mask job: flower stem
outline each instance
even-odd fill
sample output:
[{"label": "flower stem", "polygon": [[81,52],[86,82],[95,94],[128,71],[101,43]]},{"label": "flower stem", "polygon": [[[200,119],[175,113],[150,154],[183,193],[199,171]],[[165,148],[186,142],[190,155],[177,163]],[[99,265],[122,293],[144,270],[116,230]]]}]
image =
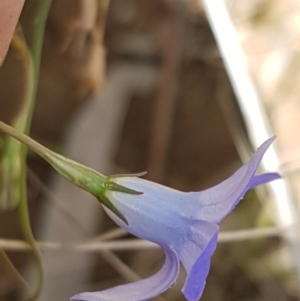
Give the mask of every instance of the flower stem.
[{"label": "flower stem", "polygon": [[[36,244],[31,228],[27,200],[26,177],[26,147],[15,140],[11,137],[6,137],[0,166],[1,170],[1,179],[2,183],[1,194],[2,206],[6,207],[7,206],[17,205],[20,222],[25,240],[30,246],[33,254],[33,258],[38,271],[38,282],[37,287],[33,294],[26,301],[33,301],[37,299],[41,292],[43,281],[43,275],[42,262],[39,250]],[[16,50],[21,58],[26,71],[25,76],[25,86],[23,106],[20,114],[14,120],[13,125],[20,131],[25,132],[28,126],[29,114],[28,114],[31,110],[33,100],[34,88],[34,69],[32,57],[24,38],[18,32],[15,33],[12,41],[12,45]]]},{"label": "flower stem", "polygon": [[[24,101],[24,106],[22,111],[15,121],[17,129],[24,133],[29,133],[34,108],[38,84],[41,58],[45,26],[52,0],[39,0],[36,7],[36,14],[32,20],[31,31],[30,30],[31,41],[27,47],[26,43],[22,44],[23,53],[29,52],[28,57],[28,79],[27,92]],[[19,146],[15,145],[19,149],[20,167],[18,177],[20,198],[18,208],[20,223],[21,224],[24,237],[31,247],[32,249],[34,261],[38,270],[38,282],[37,287],[33,294],[27,298],[27,301],[32,301],[37,300],[42,290],[43,282],[43,270],[41,256],[31,229],[30,218],[28,207],[27,196],[26,171],[26,148],[23,144]]]},{"label": "flower stem", "polygon": [[[103,205],[109,209],[127,224],[127,220],[123,214],[116,208],[106,195],[107,190],[136,195],[140,195],[144,193],[118,184],[114,182],[115,177],[107,177],[92,169],[77,162],[56,153],[48,149],[24,134],[19,132],[15,129],[0,121],[0,131],[1,131],[13,137],[35,152],[45,160],[64,177],[74,184],[95,196]],[[144,173],[133,175],[134,176],[144,175]]]}]

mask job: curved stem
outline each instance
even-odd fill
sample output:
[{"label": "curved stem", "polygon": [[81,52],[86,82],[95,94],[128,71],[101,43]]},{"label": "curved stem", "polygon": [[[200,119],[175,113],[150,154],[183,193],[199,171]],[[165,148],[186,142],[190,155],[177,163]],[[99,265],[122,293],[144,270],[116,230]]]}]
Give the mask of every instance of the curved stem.
[{"label": "curved stem", "polygon": [[[32,21],[31,32],[31,42],[29,42],[30,56],[28,70],[29,75],[28,76],[29,80],[27,88],[28,90],[27,98],[25,99],[24,108],[16,123],[21,123],[20,128],[23,133],[29,133],[34,108],[37,91],[40,67],[41,57],[44,35],[45,25],[52,0],[39,0],[35,16]],[[35,261],[39,274],[38,285],[33,295],[28,298],[27,301],[33,301],[37,299],[41,293],[43,282],[43,272],[41,256],[33,235],[30,222],[30,217],[28,208],[27,195],[26,172],[26,147],[22,144],[20,147],[20,161],[19,185],[20,197],[18,211],[24,237],[30,245],[32,249],[34,261]]]},{"label": "curved stem", "polygon": [[[38,272],[38,282],[37,287],[33,294],[26,301],[33,301],[37,299],[41,292],[43,283],[43,272],[41,255],[32,232],[28,208],[27,195],[26,172],[26,160],[27,148],[22,144],[18,143],[9,136],[7,143],[10,148],[8,151],[8,155],[12,160],[12,165],[14,161],[13,159],[18,159],[19,163],[16,171],[16,183],[17,187],[14,188],[18,190],[18,211],[20,222],[25,240],[27,241],[31,248],[34,262],[35,262]],[[16,34],[13,40],[14,45],[24,57],[24,62],[26,66],[27,76],[26,90],[24,94],[24,105],[21,113],[15,121],[15,127],[23,132],[28,132],[32,112],[34,107],[35,90],[34,67],[33,59],[25,41]]]},{"label": "curved stem", "polygon": [[[26,171],[26,161],[22,160],[21,172],[21,176],[22,180],[20,184],[20,192],[21,196],[19,205],[18,210],[20,222],[25,240],[26,240],[31,247],[32,252],[34,261],[38,270],[38,284],[36,289],[32,296],[26,299],[26,301],[32,301],[37,300],[42,290],[43,282],[43,268],[41,256],[40,252],[32,232],[29,214],[27,199]],[[24,149],[24,158],[26,153]]]},{"label": "curved stem", "polygon": [[31,30],[30,34],[31,38],[29,42],[28,41],[29,48],[32,54],[34,66],[35,82],[35,90],[37,87],[38,81],[40,68],[42,49],[44,39],[44,35],[45,27],[52,0],[38,0],[36,6],[36,14],[32,19]]},{"label": "curved stem", "polygon": [[[40,67],[42,49],[44,37],[45,26],[52,0],[39,0],[35,17],[32,22],[33,22],[31,34],[32,39],[29,43],[29,47],[32,57],[33,81],[31,85],[32,91],[31,96],[26,104],[27,109],[24,115],[24,133],[29,133],[34,108],[37,91]],[[30,217],[28,208],[27,195],[26,172],[26,147],[22,144],[22,150],[20,191],[21,195],[19,207],[19,214],[20,222],[22,226],[23,234],[26,240],[30,245],[32,247],[33,257],[37,267],[39,275],[37,290],[26,301],[32,301],[37,300],[42,290],[43,282],[43,269],[41,256],[33,235],[30,222]]]},{"label": "curved stem", "polygon": [[[12,201],[18,205],[18,211],[20,222],[24,237],[30,246],[33,254],[33,258],[38,270],[39,278],[37,287],[32,296],[27,299],[27,301],[33,301],[37,299],[42,289],[43,277],[42,263],[40,253],[35,241],[31,228],[27,200],[26,171],[26,147],[15,140],[11,137],[7,137],[5,143],[4,149],[1,160],[1,174],[2,186],[1,195],[3,200],[8,198],[7,202]],[[13,123],[14,127],[24,133],[28,127],[29,121],[32,118],[28,118],[33,107],[34,91],[34,66],[32,57],[24,38],[16,32],[12,41],[12,47],[15,48],[22,60],[25,72],[25,89],[24,94],[23,107],[19,115],[15,119]]]}]

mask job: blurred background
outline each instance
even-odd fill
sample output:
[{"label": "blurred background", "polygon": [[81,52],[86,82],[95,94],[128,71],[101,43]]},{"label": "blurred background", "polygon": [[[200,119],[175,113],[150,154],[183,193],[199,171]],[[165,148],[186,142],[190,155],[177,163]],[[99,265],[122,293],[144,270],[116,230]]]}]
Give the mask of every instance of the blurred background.
[{"label": "blurred background", "polygon": [[[191,0],[110,0],[107,6],[100,5],[98,0],[53,0],[46,26],[38,91],[30,136],[48,147],[106,174],[133,173],[148,171],[146,178],[183,191],[197,191],[213,186],[228,177],[249,158],[264,139],[275,134],[277,138],[275,147],[266,153],[265,170],[282,171],[284,180],[249,192],[239,206],[221,223],[221,233],[245,229],[262,229],[248,239],[244,235],[223,237],[212,259],[212,265],[202,300],[225,301],[271,301],[298,300],[300,283],[300,251],[297,236],[298,205],[300,197],[299,175],[300,161],[300,97],[300,3],[295,0],[225,0],[225,6],[209,6],[209,1]],[[66,246],[75,243],[125,240],[132,237],[121,230],[105,215],[99,203],[92,197],[60,177],[39,157],[29,152],[27,173],[28,181],[28,198],[32,227],[37,240],[59,242]],[[164,254],[159,248],[81,252],[64,248],[54,250],[43,248],[42,253],[46,277],[40,301],[65,301],[77,292],[99,290],[150,276],[163,265]],[[20,273],[30,284],[36,281],[29,252],[0,246],[0,301],[23,301],[26,286],[20,277]],[[11,48],[0,71],[0,119],[9,123],[20,109],[24,90],[25,71],[16,52]],[[0,211],[0,239],[23,240],[17,210]],[[156,300],[184,301],[181,291],[186,274],[182,271],[175,285]],[[27,28],[36,0],[26,0],[20,21],[26,38]],[[228,34],[220,34],[217,28],[224,28]],[[245,61],[244,70],[238,55]],[[262,230],[266,228],[274,230],[267,233]],[[241,70],[236,77],[234,70]],[[237,55],[232,60],[230,53]]]}]

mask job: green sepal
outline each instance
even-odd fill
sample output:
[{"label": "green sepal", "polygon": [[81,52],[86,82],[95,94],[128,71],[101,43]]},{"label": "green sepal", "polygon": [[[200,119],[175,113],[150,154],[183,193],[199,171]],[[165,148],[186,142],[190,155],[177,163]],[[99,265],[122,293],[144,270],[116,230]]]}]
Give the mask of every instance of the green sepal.
[{"label": "green sepal", "polygon": [[[136,195],[140,195],[144,193],[143,192],[137,191],[116,183],[112,181],[112,178],[122,177],[129,176],[129,175],[114,175],[107,177],[107,178],[104,184],[105,189],[97,199],[106,207],[110,210],[115,214],[128,225],[128,222],[126,218],[112,203],[106,195],[106,191],[114,191],[119,192]],[[138,176],[142,174],[143,173],[139,174],[134,175],[137,176]]]},{"label": "green sepal", "polygon": [[122,185],[116,183],[112,181],[111,182],[111,177],[110,175],[107,179],[107,180],[104,185],[105,185],[106,190],[115,191],[129,194],[138,195],[140,195],[144,193],[142,192],[128,188]]},{"label": "green sepal", "polygon": [[143,172],[131,174],[122,174],[110,175],[109,178],[113,178],[128,177],[141,177],[147,174],[147,171],[143,171]]},{"label": "green sepal", "polygon": [[123,221],[124,221],[124,223],[128,225],[128,222],[126,218],[111,202],[108,197],[105,194],[100,197],[97,198],[101,204],[107,208],[111,211]]},{"label": "green sepal", "polygon": [[101,204],[110,210],[115,214],[128,225],[128,222],[124,215],[115,207],[106,195],[106,191],[117,191],[125,193],[133,194],[137,195],[142,194],[142,192],[136,191],[123,186],[113,182],[111,179],[88,167],[53,152],[48,150],[47,155],[43,157],[62,175],[67,178],[71,182],[95,196]]}]

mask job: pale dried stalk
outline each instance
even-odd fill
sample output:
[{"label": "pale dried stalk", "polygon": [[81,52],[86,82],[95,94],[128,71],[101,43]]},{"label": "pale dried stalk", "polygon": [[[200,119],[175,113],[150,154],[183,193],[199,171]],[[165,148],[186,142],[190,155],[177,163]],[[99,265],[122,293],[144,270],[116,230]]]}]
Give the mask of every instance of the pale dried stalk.
[{"label": "pale dried stalk", "polygon": [[[69,244],[58,242],[37,242],[38,245],[41,250],[60,250],[65,249],[78,252],[97,252],[111,250],[109,251],[127,250],[150,249],[160,248],[158,245],[150,242],[139,239],[128,239],[124,240],[120,240],[104,242],[103,241],[97,242],[87,242],[79,244]],[[271,227],[267,228],[251,229],[232,231],[227,231],[219,233],[219,242],[223,243],[226,242],[231,242],[266,238],[279,236],[293,229],[292,225],[287,227]],[[30,250],[30,246],[25,242],[20,240],[4,239],[0,239],[0,248],[11,251],[26,251]]]}]

